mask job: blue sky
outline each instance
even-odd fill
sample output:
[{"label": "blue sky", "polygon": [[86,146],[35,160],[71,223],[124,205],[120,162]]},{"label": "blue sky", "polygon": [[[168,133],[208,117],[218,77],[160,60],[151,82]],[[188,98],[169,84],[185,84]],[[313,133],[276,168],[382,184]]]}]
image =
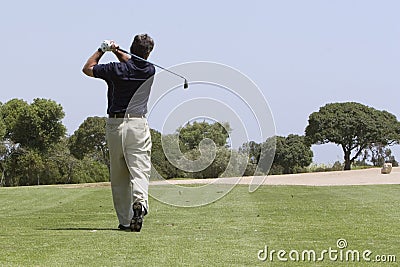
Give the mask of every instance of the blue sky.
[{"label": "blue sky", "polygon": [[[354,101],[391,112],[400,118],[400,18],[398,14],[400,2],[395,0],[336,0],[214,1],[47,1],[9,1],[3,4],[0,13],[0,33],[2,37],[1,72],[2,81],[0,101],[5,102],[13,98],[22,98],[29,101],[37,97],[50,98],[61,104],[66,112],[64,123],[71,134],[87,116],[104,116],[106,108],[106,90],[104,82],[87,78],[82,74],[81,69],[86,60],[97,48],[103,39],[115,39],[123,48],[128,48],[135,33],[147,32],[155,39],[156,45],[150,59],[166,67],[190,61],[212,61],[232,66],[248,76],[257,84],[267,98],[274,116],[278,135],[287,135],[291,133],[303,134],[310,113],[317,111],[319,107],[331,102]],[[313,147],[316,156],[315,161],[329,163],[342,158],[342,153],[333,145]],[[103,62],[115,59],[111,56],[105,56]],[[395,155],[400,159],[400,151],[396,146]]]}]

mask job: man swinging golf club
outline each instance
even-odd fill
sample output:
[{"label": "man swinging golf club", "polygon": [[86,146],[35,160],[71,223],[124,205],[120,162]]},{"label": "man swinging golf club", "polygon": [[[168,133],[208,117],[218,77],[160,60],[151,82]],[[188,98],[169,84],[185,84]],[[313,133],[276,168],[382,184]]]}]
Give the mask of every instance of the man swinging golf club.
[{"label": "man swinging golf club", "polygon": [[[113,200],[114,205],[119,222],[118,229],[139,232],[142,226],[143,218],[149,210],[148,197],[148,188],[151,165],[150,157],[151,149],[151,141],[150,132],[146,117],[148,100],[152,83],[152,78],[155,73],[155,67],[144,59],[148,58],[154,46],[154,40],[147,34],[140,34],[135,36],[130,49],[132,56],[127,52],[118,50],[119,46],[114,41],[104,41],[101,46],[87,61],[83,68],[83,72],[88,76],[102,79],[108,84],[108,105],[107,112],[109,117],[107,121],[106,132],[106,137],[109,148],[110,162],[110,176]],[[108,51],[112,51],[119,61],[106,64],[98,64],[103,54]],[[133,106],[131,101],[132,97],[136,97]],[[141,86],[140,93],[136,93]]]}]

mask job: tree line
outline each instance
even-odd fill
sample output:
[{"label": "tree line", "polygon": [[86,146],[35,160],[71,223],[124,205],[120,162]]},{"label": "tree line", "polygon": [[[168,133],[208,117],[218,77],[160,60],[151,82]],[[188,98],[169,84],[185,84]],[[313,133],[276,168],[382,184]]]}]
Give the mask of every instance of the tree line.
[{"label": "tree line", "polygon": [[66,132],[66,127],[61,123],[65,115],[62,106],[51,100],[37,98],[30,104],[23,100],[19,99],[13,99],[4,104],[0,104],[0,186],[36,185],[41,184],[55,184],[93,182],[108,181],[108,171],[107,166],[97,159],[95,156],[89,155],[87,157],[79,158],[72,153],[71,146],[72,137],[67,137]]},{"label": "tree line", "polygon": [[[348,170],[355,165],[367,165],[382,166],[384,162],[392,162],[396,167],[397,163],[388,146],[400,143],[400,123],[393,114],[353,102],[327,104],[309,116],[308,124],[304,135],[273,136],[260,143],[252,141],[247,142],[237,149],[229,146],[229,135],[232,130],[229,123],[209,123],[205,121],[196,121],[188,123],[171,134],[165,135],[151,128],[153,178],[161,177],[167,179],[180,177],[189,178],[213,178],[223,176],[299,173],[307,171],[307,167],[312,163],[313,153],[310,147],[314,144],[335,143],[343,149],[344,163],[335,163],[334,168]],[[62,106],[52,100],[39,98],[30,103],[20,99],[13,99],[0,105],[0,186],[7,186],[96,182],[109,181],[109,157],[105,135],[106,117],[88,117],[71,136],[67,136],[66,127],[61,123],[65,115]],[[268,158],[273,157],[272,167],[266,163]],[[206,166],[197,170],[190,169],[194,166]]]}]

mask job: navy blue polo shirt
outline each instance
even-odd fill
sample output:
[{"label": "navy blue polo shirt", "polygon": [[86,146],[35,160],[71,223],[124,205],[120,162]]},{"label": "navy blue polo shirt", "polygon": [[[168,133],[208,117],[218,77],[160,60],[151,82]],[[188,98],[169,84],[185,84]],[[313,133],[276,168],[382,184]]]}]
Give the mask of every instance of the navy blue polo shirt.
[{"label": "navy blue polo shirt", "polygon": [[108,104],[107,113],[123,113],[127,112],[131,114],[142,115],[147,114],[147,104],[155,71],[155,67],[149,63],[135,58],[131,58],[126,62],[113,62],[106,64],[98,64],[93,67],[93,71],[94,77],[105,80],[108,86],[107,99],[108,97]]}]

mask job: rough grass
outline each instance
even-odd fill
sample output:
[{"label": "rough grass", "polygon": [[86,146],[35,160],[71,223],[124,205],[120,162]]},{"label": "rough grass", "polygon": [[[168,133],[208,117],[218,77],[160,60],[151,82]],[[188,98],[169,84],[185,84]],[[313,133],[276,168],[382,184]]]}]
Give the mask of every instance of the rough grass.
[{"label": "rough grass", "polygon": [[[375,266],[376,263],[333,262],[327,258],[321,262],[279,262],[275,257],[273,262],[257,260],[257,252],[267,246],[273,250],[312,250],[321,251],[330,247],[335,249],[337,239],[346,238],[349,249],[370,250],[375,254],[397,255],[397,265],[400,260],[400,208],[400,186],[396,185],[377,186],[321,187],[286,186],[263,186],[253,194],[247,193],[247,186],[238,186],[224,198],[210,205],[198,208],[176,208],[151,200],[151,212],[146,219],[141,233],[122,232],[115,230],[117,223],[112,204],[110,187],[86,188],[34,187],[0,188],[0,266],[222,266],[340,266]],[[396,264],[382,263],[376,266],[396,266]],[[163,190],[159,185],[152,190]]]}]

